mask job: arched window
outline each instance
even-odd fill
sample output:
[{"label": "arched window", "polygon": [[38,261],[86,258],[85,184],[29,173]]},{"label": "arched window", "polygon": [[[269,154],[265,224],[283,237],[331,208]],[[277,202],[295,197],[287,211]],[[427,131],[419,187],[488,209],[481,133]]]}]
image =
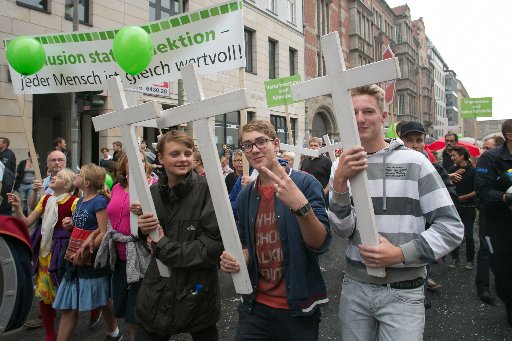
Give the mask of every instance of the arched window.
[{"label": "arched window", "polygon": [[325,115],[327,115],[323,112],[318,112],[314,115],[313,120],[311,134],[316,137],[322,137],[326,134],[328,133],[327,128],[327,124],[325,120]]}]

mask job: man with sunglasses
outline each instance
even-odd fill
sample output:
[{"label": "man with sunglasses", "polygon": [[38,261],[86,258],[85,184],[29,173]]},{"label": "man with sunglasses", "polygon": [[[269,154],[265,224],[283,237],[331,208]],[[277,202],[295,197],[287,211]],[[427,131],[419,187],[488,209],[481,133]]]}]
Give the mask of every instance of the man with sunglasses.
[{"label": "man with sunglasses", "polygon": [[[296,172],[288,167],[283,167],[278,163],[279,140],[272,124],[266,121],[252,121],[243,127],[239,137],[241,147],[251,166],[259,172],[258,178],[243,189],[237,198],[238,218],[238,230],[254,293],[247,295],[243,295],[242,302],[239,306],[239,320],[235,340],[257,339],[262,340],[318,340],[320,313],[319,307],[326,305],[328,301],[325,283],[320,270],[318,256],[327,251],[332,238],[330,231],[321,184],[311,175],[301,172]],[[228,272],[236,272],[240,270],[238,262],[228,253],[224,252],[221,256],[221,270]]]}]

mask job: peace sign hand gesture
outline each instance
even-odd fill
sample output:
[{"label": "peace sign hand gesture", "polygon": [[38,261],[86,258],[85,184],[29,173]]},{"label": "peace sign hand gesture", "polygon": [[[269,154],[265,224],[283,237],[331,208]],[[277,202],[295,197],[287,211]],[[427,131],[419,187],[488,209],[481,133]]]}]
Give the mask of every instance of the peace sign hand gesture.
[{"label": "peace sign hand gesture", "polygon": [[295,184],[286,172],[285,168],[280,165],[277,159],[273,159],[273,169],[277,169],[279,175],[277,175],[267,168],[263,166],[260,171],[264,173],[269,177],[275,182],[274,187],[275,187],[276,195],[277,199],[281,200],[285,205],[295,211],[301,207],[308,202],[304,195]]}]

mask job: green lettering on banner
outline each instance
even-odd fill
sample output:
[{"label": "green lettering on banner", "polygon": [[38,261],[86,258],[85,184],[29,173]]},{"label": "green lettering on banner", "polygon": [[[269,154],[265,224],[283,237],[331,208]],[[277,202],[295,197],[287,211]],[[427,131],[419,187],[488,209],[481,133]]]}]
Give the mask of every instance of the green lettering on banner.
[{"label": "green lettering on banner", "polygon": [[[214,16],[237,11],[243,9],[243,1],[235,1],[208,9],[182,16],[169,19],[164,19],[150,23],[151,28],[147,25],[139,26],[149,33],[154,33],[184,25]],[[38,36],[33,37],[44,45],[58,43],[81,42],[85,42],[97,40],[102,40],[113,39],[115,35],[119,30],[109,30],[105,31],[101,31],[53,36],[50,35]],[[4,47],[6,47],[11,38],[4,41]]]},{"label": "green lettering on banner", "polygon": [[492,117],[492,97],[485,97],[481,98],[461,98],[461,104],[460,113],[462,118],[490,117]]},{"label": "green lettering on banner", "polygon": [[300,75],[292,75],[294,76],[285,77],[277,79],[268,80],[264,82],[267,104],[268,108],[272,107],[294,103],[291,93],[291,86],[294,84],[300,83],[301,81]]},{"label": "green lettering on banner", "polygon": [[[123,80],[134,86],[144,86],[153,81],[158,82],[178,79],[180,68],[189,63],[195,63],[201,73],[219,72],[243,66],[245,61],[243,34],[243,0],[231,1],[152,22],[138,25],[154,38],[154,60],[137,78],[121,73],[113,55],[111,44],[120,28],[78,32],[69,32],[46,34],[33,37],[41,43],[46,52],[45,66],[38,74],[39,79],[46,79],[46,82],[30,82],[11,69],[15,93],[39,93],[81,91],[89,91],[93,89],[105,89],[105,84],[95,79],[99,76],[103,80],[116,75],[121,76]],[[291,97],[279,92],[278,97],[288,98]],[[11,39],[4,39],[4,46],[8,45]],[[93,71],[95,80],[91,81],[92,77]]]}]

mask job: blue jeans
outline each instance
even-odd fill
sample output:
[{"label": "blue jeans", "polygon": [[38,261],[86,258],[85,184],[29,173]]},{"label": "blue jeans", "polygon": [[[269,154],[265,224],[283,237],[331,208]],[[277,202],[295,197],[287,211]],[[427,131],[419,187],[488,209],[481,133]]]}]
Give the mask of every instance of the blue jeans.
[{"label": "blue jeans", "polygon": [[310,316],[292,317],[289,310],[272,308],[268,306],[255,302],[252,313],[239,308],[239,320],[236,332],[235,341],[261,341],[265,340],[272,341],[294,340],[313,341],[318,340],[318,336],[320,319],[320,310],[318,309]]},{"label": "blue jeans", "polygon": [[32,186],[32,184],[20,184],[18,190],[19,194],[20,192],[22,210],[26,216],[28,214],[28,210],[27,199],[30,193]]},{"label": "blue jeans", "polygon": [[342,287],[339,310],[339,315],[342,341],[371,341],[375,340],[384,341],[407,341],[422,340],[425,322],[425,315],[423,286],[413,289],[395,289],[385,286],[359,282],[345,276]]}]

